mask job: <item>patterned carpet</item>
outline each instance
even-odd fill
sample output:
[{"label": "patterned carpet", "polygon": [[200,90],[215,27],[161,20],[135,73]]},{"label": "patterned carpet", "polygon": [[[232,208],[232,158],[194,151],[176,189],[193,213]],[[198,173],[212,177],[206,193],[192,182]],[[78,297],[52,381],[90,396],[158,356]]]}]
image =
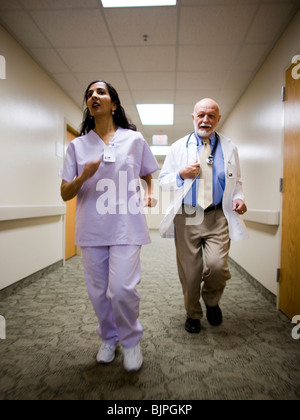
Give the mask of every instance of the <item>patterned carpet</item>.
[{"label": "patterned carpet", "polygon": [[219,327],[211,327],[206,319],[202,319],[202,332],[198,335],[190,335],[184,331],[185,316],[182,294],[177,274],[173,241],[160,239],[156,232],[152,232],[153,244],[143,248],[142,255],[143,279],[139,288],[142,298],[140,319],[144,327],[144,336],[141,344],[144,355],[144,365],[140,372],[130,374],[124,371],[122,349],[118,348],[116,360],[109,366],[97,365],[95,359],[100,343],[95,331],[96,319],[87,296],[80,257],[73,258],[60,268],[27,286],[18,290],[12,295],[1,299],[0,312],[7,320],[6,340],[0,340],[0,400],[224,400],[300,400],[300,340],[294,340],[291,335],[293,324],[284,316],[231,266],[232,278],[228,283],[221,305],[225,322]]}]

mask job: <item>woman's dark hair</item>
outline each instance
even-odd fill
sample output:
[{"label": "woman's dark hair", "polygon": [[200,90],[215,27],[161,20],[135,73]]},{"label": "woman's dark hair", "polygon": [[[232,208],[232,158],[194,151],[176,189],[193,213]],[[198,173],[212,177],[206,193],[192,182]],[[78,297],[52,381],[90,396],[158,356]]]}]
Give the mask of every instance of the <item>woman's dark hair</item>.
[{"label": "woman's dark hair", "polygon": [[89,84],[85,92],[83,106],[86,107],[84,111],[83,120],[80,129],[80,135],[85,135],[95,128],[95,124],[94,119],[91,115],[87,106],[86,106],[88,97],[88,93],[92,85],[99,82],[104,83],[107,87],[111,100],[117,107],[113,115],[113,119],[116,126],[126,129],[130,129],[134,131],[138,131],[137,130],[136,126],[129,121],[127,117],[124,109],[121,105],[120,99],[118,94],[114,87],[109,83],[100,79]]}]

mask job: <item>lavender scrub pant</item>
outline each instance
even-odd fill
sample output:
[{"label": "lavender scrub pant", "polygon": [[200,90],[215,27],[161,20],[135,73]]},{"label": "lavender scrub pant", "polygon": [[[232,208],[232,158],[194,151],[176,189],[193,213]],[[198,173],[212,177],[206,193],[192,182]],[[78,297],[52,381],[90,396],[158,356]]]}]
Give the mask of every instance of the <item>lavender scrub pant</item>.
[{"label": "lavender scrub pant", "polygon": [[139,313],[140,296],[136,289],[141,280],[140,256],[141,246],[123,245],[125,246],[83,247],[81,249],[88,293],[99,322],[97,332],[104,343],[113,345],[119,343],[126,349],[134,347],[138,344],[142,337],[143,333],[143,329],[141,324],[138,319]]}]

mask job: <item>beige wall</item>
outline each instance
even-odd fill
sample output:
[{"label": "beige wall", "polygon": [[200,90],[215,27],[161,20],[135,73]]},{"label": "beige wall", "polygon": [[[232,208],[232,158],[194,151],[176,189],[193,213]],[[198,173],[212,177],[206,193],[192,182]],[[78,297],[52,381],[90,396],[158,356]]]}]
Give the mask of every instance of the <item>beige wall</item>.
[{"label": "beige wall", "polygon": [[[279,190],[279,181],[282,176],[283,169],[284,115],[284,105],[281,99],[281,90],[285,82],[285,73],[291,64],[292,57],[300,53],[300,13],[299,11],[283,35],[223,126],[221,131],[235,142],[239,148],[245,192],[249,209],[258,211],[249,212],[249,218],[255,220],[265,219],[265,212],[281,212],[282,202],[282,196]],[[251,239],[241,243],[232,244],[231,253],[232,258],[269,290],[277,295],[276,272],[280,265],[281,232],[280,221],[278,226],[264,224],[251,221],[247,222]],[[256,218],[251,217],[255,214]]]},{"label": "beige wall", "polygon": [[[56,142],[64,144],[66,122],[77,129],[81,120],[82,112],[40,68],[10,35],[0,25],[0,54],[6,58],[6,79],[0,81],[0,185],[0,289],[1,289],[62,259],[64,254],[62,204],[59,192],[60,181],[58,174],[64,160],[56,156]],[[15,219],[9,221],[10,216]]]}]

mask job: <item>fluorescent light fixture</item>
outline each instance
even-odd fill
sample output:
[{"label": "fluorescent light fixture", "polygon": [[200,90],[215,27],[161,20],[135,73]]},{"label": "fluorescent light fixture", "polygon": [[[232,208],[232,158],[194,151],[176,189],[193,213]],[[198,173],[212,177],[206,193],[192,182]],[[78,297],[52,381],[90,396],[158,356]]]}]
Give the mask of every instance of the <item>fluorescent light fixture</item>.
[{"label": "fluorescent light fixture", "polygon": [[140,7],[159,6],[175,6],[176,4],[176,0],[101,0],[104,8],[111,8],[132,7]]},{"label": "fluorescent light fixture", "polygon": [[169,146],[151,146],[150,148],[152,152],[155,156],[167,156],[169,152],[171,147]]},{"label": "fluorescent light fixture", "polygon": [[143,125],[174,125],[174,104],[138,104],[137,108],[141,121]]}]

